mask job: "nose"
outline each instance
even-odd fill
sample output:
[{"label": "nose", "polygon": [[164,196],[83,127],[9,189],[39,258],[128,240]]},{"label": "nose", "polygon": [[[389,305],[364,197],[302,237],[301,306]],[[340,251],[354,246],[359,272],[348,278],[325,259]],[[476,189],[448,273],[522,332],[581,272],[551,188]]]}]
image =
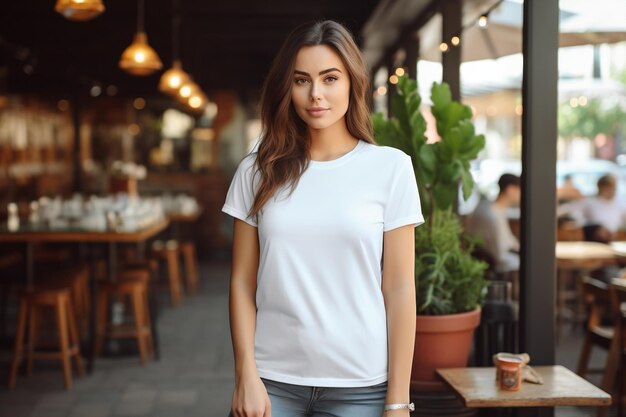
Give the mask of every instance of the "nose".
[{"label": "nose", "polygon": [[321,99],[321,89],[318,82],[312,82],[311,84],[311,88],[310,92],[311,100],[315,102]]}]

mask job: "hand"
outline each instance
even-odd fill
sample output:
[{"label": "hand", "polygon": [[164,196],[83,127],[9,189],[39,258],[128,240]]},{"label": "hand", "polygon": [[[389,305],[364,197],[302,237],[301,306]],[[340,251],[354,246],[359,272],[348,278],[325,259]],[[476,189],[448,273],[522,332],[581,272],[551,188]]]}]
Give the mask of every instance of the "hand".
[{"label": "hand", "polygon": [[258,376],[254,377],[242,378],[235,388],[232,400],[232,413],[234,417],[271,417],[271,406],[268,394],[264,384]]}]

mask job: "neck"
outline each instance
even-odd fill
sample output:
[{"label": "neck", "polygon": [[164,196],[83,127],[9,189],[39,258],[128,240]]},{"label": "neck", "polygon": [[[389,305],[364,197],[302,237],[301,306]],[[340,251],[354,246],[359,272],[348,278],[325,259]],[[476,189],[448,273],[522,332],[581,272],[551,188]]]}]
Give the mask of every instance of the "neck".
[{"label": "neck", "polygon": [[312,160],[322,161],[335,159],[345,154],[351,150],[356,146],[358,139],[352,136],[349,132],[345,124],[345,118],[336,123],[323,129],[309,129],[310,145],[310,156]]},{"label": "neck", "polygon": [[504,196],[500,196],[495,200],[494,205],[495,205],[501,208],[508,208],[509,206],[509,204],[507,200]]}]

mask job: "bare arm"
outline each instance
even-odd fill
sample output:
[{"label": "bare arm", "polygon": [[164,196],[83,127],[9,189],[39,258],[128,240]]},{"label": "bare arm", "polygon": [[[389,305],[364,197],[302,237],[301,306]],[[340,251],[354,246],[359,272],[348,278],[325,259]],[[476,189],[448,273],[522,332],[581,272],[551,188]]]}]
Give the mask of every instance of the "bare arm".
[{"label": "bare arm", "polygon": [[[388,338],[388,387],[386,403],[409,403],[410,377],[414,346],[416,315],[416,301],[414,275],[415,267],[415,250],[414,225],[407,225],[384,233],[383,270],[382,288],[387,316]],[[386,415],[396,417],[409,416],[409,410],[386,411]]]},{"label": "bare arm", "polygon": [[271,416],[269,400],[267,393],[257,371],[254,352],[254,338],[256,323],[256,298],[257,276],[259,257],[258,229],[238,219],[234,220],[233,252],[230,285],[229,309],[231,336],[235,361],[235,390],[233,394],[232,409],[235,417],[259,416]]}]

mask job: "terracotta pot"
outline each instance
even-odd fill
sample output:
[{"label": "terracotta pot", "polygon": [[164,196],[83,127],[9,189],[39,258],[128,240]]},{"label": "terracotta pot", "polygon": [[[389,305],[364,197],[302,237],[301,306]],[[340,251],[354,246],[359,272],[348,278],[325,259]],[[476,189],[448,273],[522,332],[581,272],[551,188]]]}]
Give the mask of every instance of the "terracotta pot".
[{"label": "terracotta pot", "polygon": [[417,316],[415,345],[411,377],[412,381],[437,381],[435,371],[438,368],[466,367],[474,331],[480,322],[481,311],[478,307],[476,310],[460,314],[433,316]]}]

